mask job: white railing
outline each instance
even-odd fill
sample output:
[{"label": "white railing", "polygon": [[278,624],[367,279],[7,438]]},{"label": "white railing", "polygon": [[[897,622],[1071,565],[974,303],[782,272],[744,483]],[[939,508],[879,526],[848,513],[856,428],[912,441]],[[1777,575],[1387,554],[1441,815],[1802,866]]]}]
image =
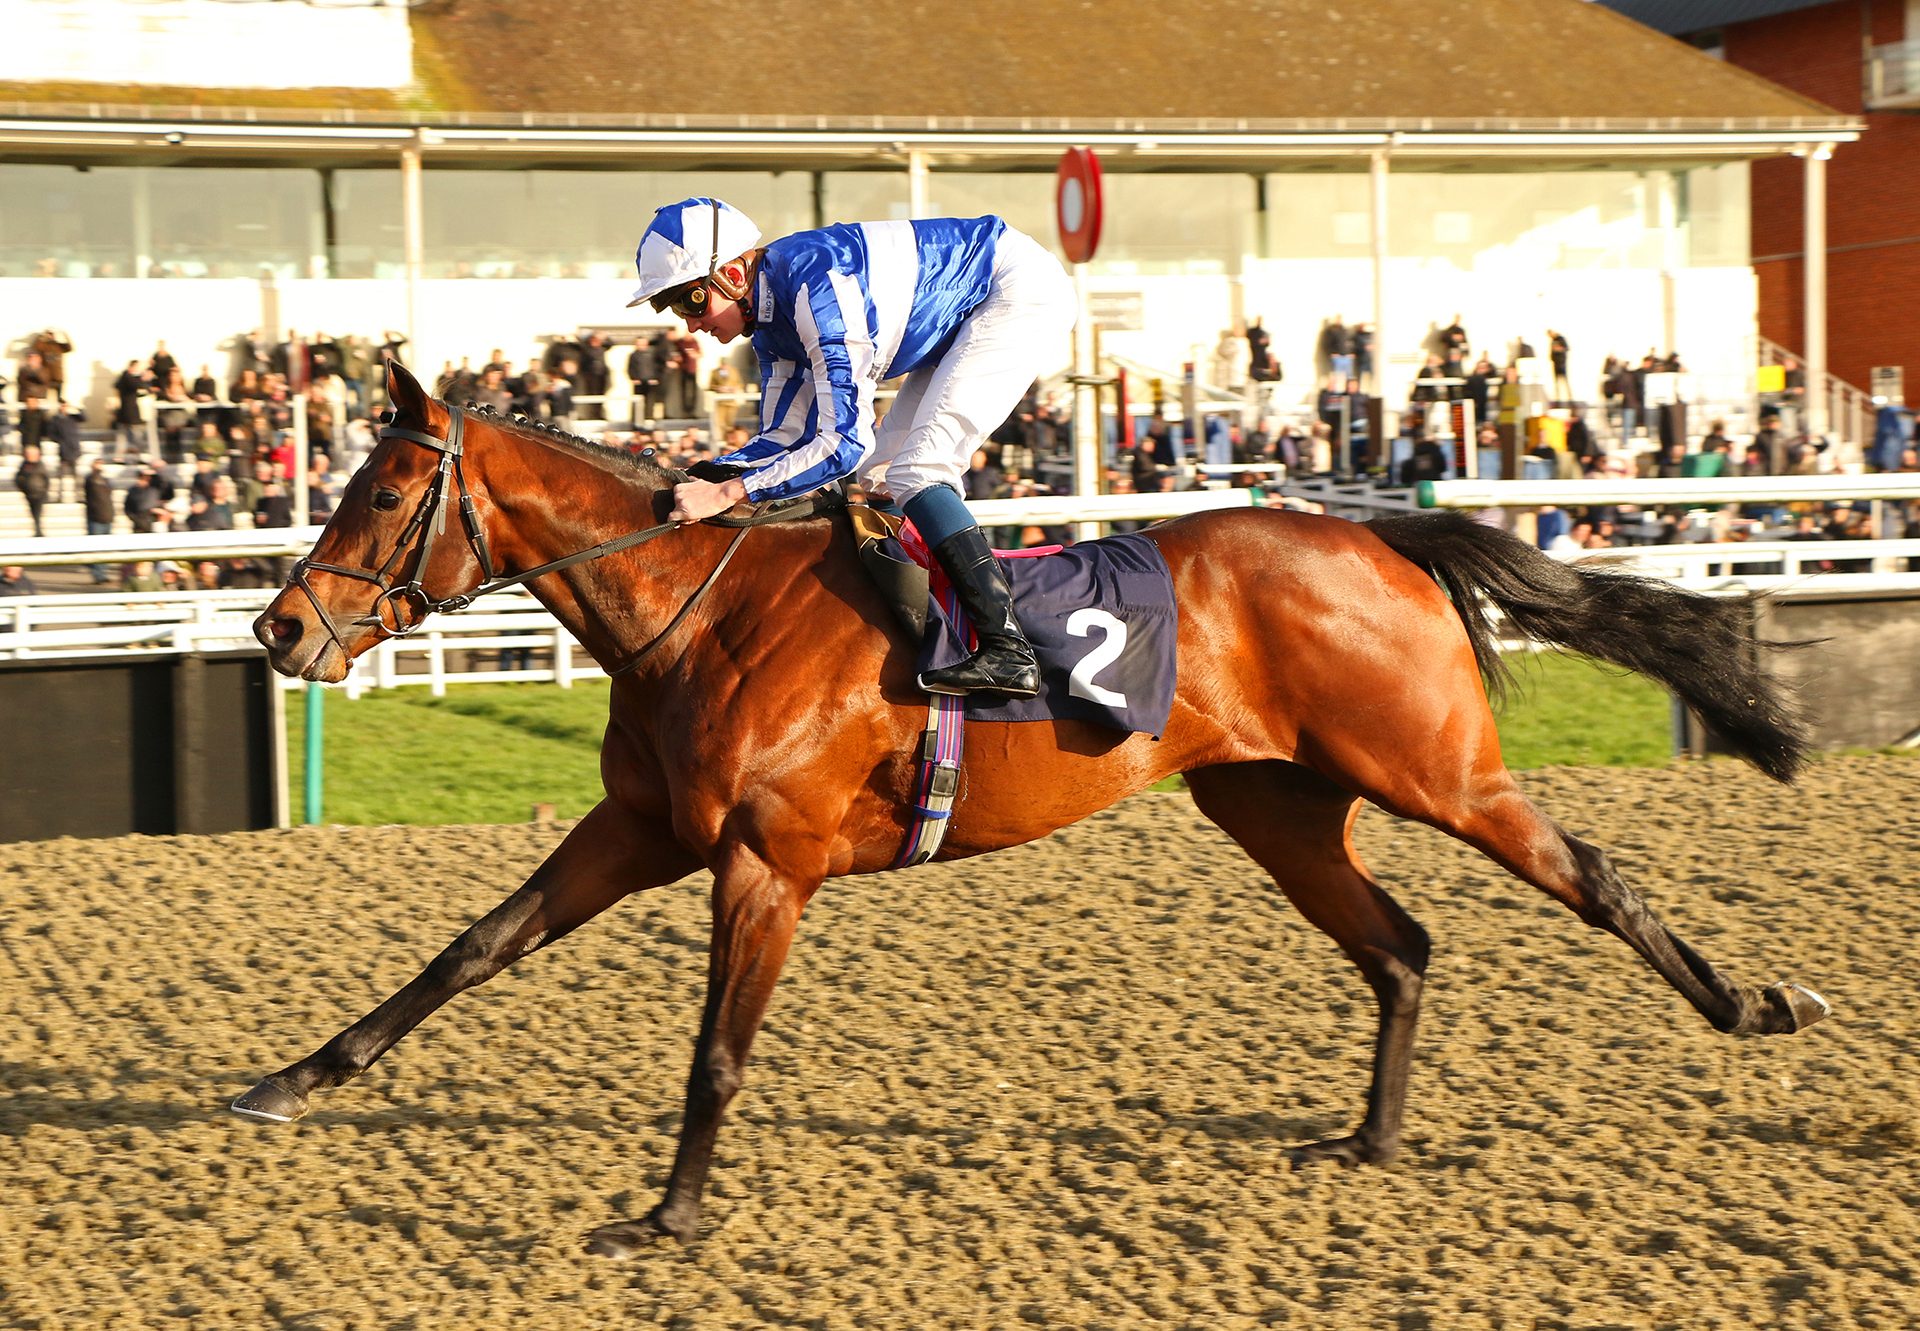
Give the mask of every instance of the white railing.
[{"label": "white railing", "polygon": [[[0,658],[91,656],[115,652],[178,651],[255,646],[251,623],[280,590],[276,589],[158,593],[79,593],[0,599]],[[352,698],[369,689],[424,684],[441,696],[450,681],[551,681],[564,686],[605,673],[549,612],[525,590],[516,587],[460,611],[437,615],[412,636],[383,641],[363,656],[342,686]],[[0,562],[79,563],[159,558],[236,557],[236,549],[255,554],[301,554],[312,546],[318,527],[263,533],[188,533],[138,537],[50,538],[0,543]],[[1249,492],[1230,490],[1094,497],[1045,496],[974,503],[969,507],[984,526],[1149,520],[1251,504]],[[548,663],[513,669],[479,669],[464,653],[526,651]],[[282,679],[282,688],[300,688],[301,681]],[[459,654],[460,669],[451,668],[450,654]],[[258,535],[273,538],[265,543],[246,544]]]},{"label": "white railing", "polygon": [[[438,615],[413,636],[384,641],[360,659],[342,687],[350,698],[374,688],[426,686],[438,697],[456,682],[552,682],[568,688],[576,680],[603,677],[603,671],[543,606],[517,588],[462,611]],[[251,623],[278,590],[132,594],[76,594],[0,599],[0,657],[60,658],[122,653],[190,651],[254,646]],[[1822,561],[1920,561],[1920,540],[1864,541],[1756,542],[1627,547],[1572,553],[1563,558],[1617,561],[1694,590],[1729,594],[1760,589],[1785,600],[1852,592],[1920,592],[1920,573],[1830,573],[1817,571]],[[472,653],[529,652],[529,663],[510,670],[479,662]],[[295,690],[302,682],[283,678],[280,687]]]},{"label": "white railing", "polygon": [[1413,511],[1419,507],[1411,488],[1381,488],[1369,481],[1338,482],[1330,480],[1290,480],[1282,487],[1284,494],[1317,505],[1325,512],[1342,517],[1356,516],[1360,520],[1385,514]]},{"label": "white railing", "polygon": [[23,657],[90,655],[116,649],[187,650],[256,645],[250,624],[278,590],[253,589],[233,591],[194,591],[159,593],[53,594],[0,600],[0,656]]},{"label": "white railing", "polygon": [[1070,495],[1036,496],[1014,499],[974,501],[966,505],[980,525],[988,527],[1019,525],[1057,526],[1077,522],[1107,522],[1169,518],[1208,510],[1250,506],[1253,500],[1249,491],[1228,489],[1135,494],[1116,494],[1085,497]]},{"label": "white railing", "polygon": [[[1609,547],[1566,554],[1566,559],[1599,559],[1629,565],[1636,571],[1658,576],[1697,591],[1729,587],[1772,591],[1792,589],[1803,594],[1857,589],[1902,590],[1920,588],[1920,539],[1864,540],[1748,541],[1719,544],[1698,543]],[[1872,572],[1828,573],[1821,566],[1831,563],[1852,563],[1869,560]],[[1914,572],[1900,572],[1896,566],[1903,559]]]},{"label": "white railing", "polygon": [[[1875,407],[1869,394],[1827,371],[1823,384],[1806,384],[1807,393],[1822,391],[1826,394],[1826,416],[1828,433],[1845,443],[1857,448],[1864,447],[1872,438]],[[1783,346],[1763,337],[1757,340],[1762,364],[1782,364],[1789,358],[1800,360],[1798,356]],[[1804,416],[1798,426],[1805,430]]]},{"label": "white railing", "polygon": [[299,527],[151,534],[120,534],[104,536],[60,536],[0,539],[0,565],[15,564],[26,566],[103,564],[141,561],[295,557],[307,553],[323,528],[311,525]]},{"label": "white railing", "polygon": [[[54,595],[0,599],[0,657],[47,659],[147,652],[178,652],[255,647],[252,623],[280,589],[256,590]],[[450,681],[470,680],[555,682],[566,688],[577,679],[604,673],[547,610],[523,590],[511,589],[463,611],[440,614],[414,635],[385,641],[361,658],[343,686],[350,698],[372,689],[424,683],[441,697]],[[539,668],[488,670],[466,661],[463,669],[450,669],[450,652],[494,652],[524,649],[549,660]],[[282,688],[301,688],[301,680],[281,679]]]},{"label": "white railing", "polygon": [[1699,479],[1602,479],[1563,481],[1422,481],[1415,490],[1422,508],[1566,507],[1626,504],[1643,508],[1727,504],[1780,504],[1842,500],[1902,500],[1920,497],[1920,473],[1798,475]]},{"label": "white railing", "polygon": [[1920,42],[1907,41],[1874,46],[1869,54],[1865,70],[1864,104],[1866,110],[1910,109],[1920,105]]},{"label": "white railing", "polygon": [[[309,551],[323,529],[317,525],[282,528],[138,535],[25,537],[0,540],[0,565],[59,566],[167,560],[297,557]],[[1082,521],[1105,522],[1160,519],[1219,508],[1248,506],[1252,497],[1243,489],[1080,497],[1072,495],[1037,495],[1024,498],[970,502],[969,508],[983,527],[1023,524],[1056,525]]]}]

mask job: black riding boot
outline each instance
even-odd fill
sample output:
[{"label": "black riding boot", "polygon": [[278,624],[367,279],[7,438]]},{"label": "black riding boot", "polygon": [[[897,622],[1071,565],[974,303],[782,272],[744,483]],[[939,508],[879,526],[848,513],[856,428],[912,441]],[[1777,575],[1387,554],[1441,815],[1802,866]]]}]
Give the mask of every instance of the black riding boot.
[{"label": "black riding boot", "polygon": [[951,536],[932,551],[951,581],[977,636],[976,654],[947,668],[926,671],[919,676],[920,687],[928,692],[960,695],[991,692],[1017,697],[1033,697],[1039,690],[1039,670],[1036,657],[1015,616],[1011,590],[1005,575],[979,527],[970,527]]}]

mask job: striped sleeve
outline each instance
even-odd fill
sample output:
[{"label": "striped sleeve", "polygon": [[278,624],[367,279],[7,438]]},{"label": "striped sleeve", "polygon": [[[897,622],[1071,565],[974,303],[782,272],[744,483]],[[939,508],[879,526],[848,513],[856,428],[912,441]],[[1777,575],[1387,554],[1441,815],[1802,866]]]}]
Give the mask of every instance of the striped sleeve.
[{"label": "striped sleeve", "polygon": [[[744,466],[753,471],[786,451],[815,437],[814,386],[810,376],[799,372],[799,363],[762,354],[759,358],[761,371],[760,432],[739,450],[716,457],[716,462]],[[742,479],[751,487],[755,479],[751,475]]]},{"label": "striped sleeve", "polygon": [[853,473],[873,448],[874,347],[864,295],[856,278],[836,273],[829,275],[824,287],[801,286],[794,307],[795,329],[809,357],[807,367],[818,426],[812,438],[796,444],[775,460],[743,477],[749,499],[757,502],[800,495]]}]

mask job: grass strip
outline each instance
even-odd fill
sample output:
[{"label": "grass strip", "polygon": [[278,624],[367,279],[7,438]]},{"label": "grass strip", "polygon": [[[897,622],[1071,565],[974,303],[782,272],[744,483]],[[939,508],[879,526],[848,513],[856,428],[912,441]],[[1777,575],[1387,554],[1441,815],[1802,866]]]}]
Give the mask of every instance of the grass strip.
[{"label": "grass strip", "polygon": [[[561,819],[581,816],[600,798],[599,749],[607,718],[608,684],[596,679],[567,688],[525,683],[454,685],[442,699],[421,688],[372,691],[353,701],[334,691],[326,699],[324,818],[328,823],[424,825],[528,821],[534,803],[552,803]],[[1669,697],[1651,682],[1583,658],[1541,653],[1515,662],[1521,687],[1499,719],[1505,761],[1516,770],[1547,766],[1660,766],[1671,758]],[[302,808],[304,709],[297,693],[286,695],[293,808]],[[1422,687],[1417,670],[1410,670],[1405,687]],[[1160,788],[1179,789],[1174,777]]]}]

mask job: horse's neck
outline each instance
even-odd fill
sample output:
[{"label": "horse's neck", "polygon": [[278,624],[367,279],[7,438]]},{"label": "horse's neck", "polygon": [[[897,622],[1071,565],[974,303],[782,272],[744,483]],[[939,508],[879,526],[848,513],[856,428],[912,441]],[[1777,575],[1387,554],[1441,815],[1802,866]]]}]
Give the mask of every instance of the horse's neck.
[{"label": "horse's neck", "polygon": [[[666,473],[625,472],[616,465],[578,455],[565,448],[515,441],[539,452],[522,454],[515,465],[488,468],[489,495],[502,518],[496,553],[497,571],[521,572],[664,523],[671,498]],[[630,660],[671,622],[723,555],[734,531],[698,525],[666,531],[632,550],[585,562],[530,583],[529,590],[608,671]],[[716,604],[700,607],[709,616]]]}]

